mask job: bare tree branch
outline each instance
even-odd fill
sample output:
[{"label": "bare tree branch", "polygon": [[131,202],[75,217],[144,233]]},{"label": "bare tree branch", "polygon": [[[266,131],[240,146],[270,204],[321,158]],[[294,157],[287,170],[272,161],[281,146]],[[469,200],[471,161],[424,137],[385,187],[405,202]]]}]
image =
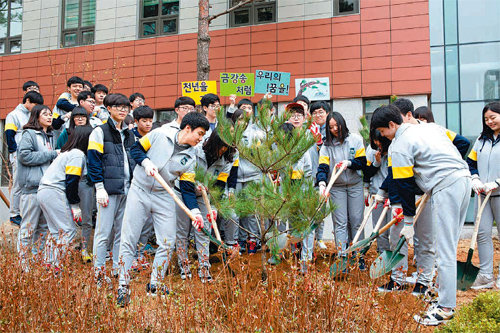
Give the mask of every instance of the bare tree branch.
[{"label": "bare tree branch", "polygon": [[[209,23],[213,20],[221,16],[229,13],[237,9],[250,3],[256,1],[254,0],[245,0],[241,1],[236,5],[220,13],[208,17],[208,21]],[[259,0],[255,2],[259,2],[264,0]]]}]

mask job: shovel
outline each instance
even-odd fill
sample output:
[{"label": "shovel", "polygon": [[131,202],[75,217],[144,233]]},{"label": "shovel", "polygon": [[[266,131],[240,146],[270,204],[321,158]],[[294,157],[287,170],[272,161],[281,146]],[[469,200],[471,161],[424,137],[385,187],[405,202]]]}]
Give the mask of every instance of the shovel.
[{"label": "shovel", "polygon": [[[330,276],[335,277],[347,268],[349,259],[347,255],[342,255],[341,258],[337,259],[332,265],[330,269]],[[357,242],[373,210],[378,205],[375,200],[370,206],[352,242],[355,243]],[[354,258],[351,258],[351,263],[354,263]]]},{"label": "shovel", "polygon": [[[159,174],[156,172],[153,176],[158,183],[163,187],[179,206],[188,216],[193,222],[195,218],[193,213],[186,207],[184,203],[175,193],[172,189]],[[219,246],[223,246],[224,248],[228,248],[227,246],[217,239],[213,238],[210,232],[208,232],[205,228],[201,228],[201,231],[207,235],[212,242]],[[211,210],[211,206],[208,205],[207,208],[210,207],[209,209]]]},{"label": "shovel", "polygon": [[471,261],[475,247],[479,227],[483,211],[490,197],[492,192],[490,191],[486,196],[486,197],[481,204],[481,195],[478,195],[478,210],[475,222],[474,230],[472,236],[470,246],[467,257],[466,262],[457,261],[457,290],[466,291],[471,287],[475,280],[479,272],[479,268],[473,265]]},{"label": "shovel", "polygon": [[[348,253],[359,250],[361,254],[365,254],[369,249],[374,240],[380,235],[385,232],[401,218],[404,217],[402,213],[396,218],[394,218],[383,227],[380,229],[375,228],[371,235],[367,238],[360,241],[355,244],[351,245],[350,249],[347,250]],[[417,200],[416,205],[419,206],[423,197],[423,196]],[[381,221],[379,218],[380,223],[381,225]],[[380,225],[377,226],[380,227]]]},{"label": "shovel", "polygon": [[[406,256],[402,254],[401,255],[400,251],[406,240],[405,236],[401,236],[394,250],[395,251],[384,251],[380,256],[375,259],[370,268],[370,277],[373,279],[379,278],[389,272],[398,265],[401,260]],[[414,221],[416,224],[421,212],[422,212],[429,197],[427,194],[423,194],[423,199],[418,207],[416,215]]]}]

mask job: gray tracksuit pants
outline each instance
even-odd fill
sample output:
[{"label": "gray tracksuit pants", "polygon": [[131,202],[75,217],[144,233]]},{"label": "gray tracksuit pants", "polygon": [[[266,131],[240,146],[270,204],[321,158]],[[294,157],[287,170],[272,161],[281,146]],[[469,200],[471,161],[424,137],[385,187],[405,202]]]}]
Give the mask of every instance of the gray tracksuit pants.
[{"label": "gray tracksuit pants", "polygon": [[227,219],[221,219],[222,223],[222,227],[224,231],[224,235],[225,239],[224,240],[227,245],[233,245],[237,243],[239,239],[239,234],[240,230],[237,224],[235,223],[238,223],[238,218],[234,212],[231,218],[233,220]]},{"label": "gray tracksuit pants", "polygon": [[148,242],[149,238],[153,234],[154,230],[153,222],[151,218],[149,218],[145,223],[138,241],[138,257],[143,256],[144,252],[144,248]]},{"label": "gray tracksuit pants", "polygon": [[97,214],[97,218],[94,236],[93,252],[94,256],[94,266],[97,275],[100,271],[104,270],[107,252],[107,247],[109,239],[114,238],[112,251],[113,255],[113,270],[116,271],[119,267],[119,259],[120,237],[124,213],[125,209],[126,195],[109,195],[109,204],[105,207],[99,205]]},{"label": "gray tracksuit pants", "polygon": [[435,228],[436,234],[436,248],[438,268],[438,280],[439,286],[438,291],[439,297],[438,304],[444,307],[449,307],[454,308],[456,304],[457,276],[457,267],[456,263],[458,242],[461,230],[465,221],[466,213],[469,202],[471,187],[471,180],[470,176],[457,176],[453,174],[444,179],[433,188],[432,195],[430,199],[432,206],[436,208],[432,210],[432,219],[440,225]]},{"label": "gray tracksuit pants", "polygon": [[[382,252],[390,249],[389,236],[389,231],[377,237],[377,249],[378,253],[382,253]],[[373,227],[375,227],[384,209],[383,204],[379,204],[377,208],[372,210],[372,221]],[[382,222],[380,228],[384,227],[386,224],[392,220],[391,211],[390,208],[387,212],[385,217]]]},{"label": "gray tracksuit pants", "polygon": [[79,188],[78,193],[80,200],[79,206],[82,212],[82,224],[81,228],[82,232],[82,249],[91,249],[90,245],[92,229],[92,212],[95,199],[94,187],[88,185],[86,181],[81,181],[79,184]]},{"label": "gray tracksuit pants", "polygon": [[150,280],[151,284],[156,284],[158,280],[163,279],[167,269],[175,246],[176,230],[176,222],[175,203],[172,197],[165,191],[145,191],[132,183],[128,194],[121,234],[121,240],[119,256],[123,263],[119,271],[119,281],[120,285],[129,285],[130,281],[129,271],[135,258],[137,251],[137,245],[143,227],[148,219],[152,218],[156,239],[159,246],[157,249],[153,263],[151,278]]},{"label": "gray tracksuit pants", "polygon": [[[400,254],[405,256],[397,267],[393,268],[391,275],[391,279],[401,285],[406,283],[406,277],[408,269],[408,262],[407,258],[408,254],[408,245],[406,241],[400,249]],[[397,224],[393,225],[390,229],[390,234],[389,239],[391,251],[395,248],[400,239],[400,233],[404,226],[404,222],[402,221]]]},{"label": "gray tracksuit pants", "polygon": [[[256,235],[260,235],[260,227],[257,219],[255,215],[244,217],[239,219],[239,224],[251,232]],[[239,229],[239,235],[238,239],[243,241],[248,239],[250,241],[256,241],[255,236],[247,233],[241,229]],[[244,189],[247,185],[252,182],[238,182],[236,186],[236,191],[240,191]]]},{"label": "gray tracksuit pants", "polygon": [[[22,194],[20,198],[20,211],[23,215],[23,219],[18,233],[17,248],[20,255],[23,259],[23,265],[25,262],[25,257],[29,250],[35,255],[39,253],[43,249],[45,242],[45,236],[47,235],[48,229],[46,220],[42,213],[37,197],[37,193],[31,193],[29,194]],[[35,246],[35,242],[40,242],[40,244]]]},{"label": "gray tracksuit pants", "polygon": [[314,231],[310,233],[303,239],[302,243],[301,256],[301,261],[305,262],[309,262],[312,261],[313,257],[313,253],[315,237],[315,233]]},{"label": "gray tracksuit pants", "polygon": [[436,259],[436,229],[439,225],[439,221],[433,221],[433,209],[441,209],[441,207],[433,207],[431,200],[429,200],[423,210],[418,220],[414,226],[415,235],[414,238],[414,254],[416,258],[417,274],[418,274],[416,282],[424,285],[429,286],[432,281],[434,266]]},{"label": "gray tracksuit pants", "polygon": [[323,240],[324,226],[325,222],[323,220],[315,230],[315,239],[319,241],[322,240]]},{"label": "gray tracksuit pants", "polygon": [[46,187],[39,190],[37,197],[44,215],[46,218],[50,234],[47,240],[45,251],[45,257],[47,262],[57,266],[60,260],[66,252],[69,244],[74,240],[78,232],[78,228],[73,219],[72,213],[65,194],[62,190],[54,188],[48,188]]},{"label": "gray tracksuit pants", "polygon": [[[358,230],[363,218],[364,209],[363,186],[362,181],[357,184],[346,186],[333,186],[330,192],[330,200],[336,205],[336,209],[332,214],[336,247],[343,251],[346,250]],[[361,240],[365,237],[362,233],[360,240]]]},{"label": "gray tracksuit pants", "polygon": [[[189,238],[188,238],[192,225],[191,221],[185,212],[176,204],[176,224],[177,228],[176,233],[176,251],[178,259],[178,263],[181,268],[189,263],[187,251],[188,251]],[[200,267],[203,266],[210,267],[209,258],[209,248],[210,240],[208,236],[201,231],[193,230],[196,244],[196,249],[198,253],[198,259]],[[198,206],[203,217],[204,229],[211,233],[211,224],[206,217],[208,213],[207,207],[205,205],[202,197],[197,197]],[[176,191],[177,196],[182,200],[180,193]]]},{"label": "gray tracksuit pants", "polygon": [[21,215],[20,210],[20,205],[21,189],[16,179],[17,173],[17,152],[13,152],[15,153],[11,153],[10,161],[12,166],[12,177],[13,185],[11,189],[10,198],[10,216],[13,217],[19,215]]},{"label": "gray tracksuit pants", "polygon": [[[494,252],[492,236],[493,221],[496,221],[498,232],[500,236],[500,197],[491,197],[486,205],[482,215],[478,233],[477,241],[480,264],[480,273],[488,277],[493,278],[493,271],[494,267],[493,256]],[[477,215],[477,198],[476,201],[476,206],[475,210]],[[484,200],[484,195],[482,199]]]}]

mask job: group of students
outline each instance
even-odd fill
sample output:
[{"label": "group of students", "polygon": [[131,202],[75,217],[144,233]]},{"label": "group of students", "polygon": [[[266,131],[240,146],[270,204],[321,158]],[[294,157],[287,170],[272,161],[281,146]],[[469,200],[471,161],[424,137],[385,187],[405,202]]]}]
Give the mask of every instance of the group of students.
[{"label": "group of students", "polygon": [[[193,277],[187,254],[190,235],[194,236],[198,259],[198,275],[202,282],[211,282],[209,255],[210,224],[220,222],[225,244],[252,255],[258,248],[259,226],[255,217],[234,218],[240,225],[220,219],[214,207],[206,207],[201,194],[202,188],[195,184],[195,168],[200,167],[217,177],[217,184],[229,196],[264,177],[259,170],[220,138],[217,132],[217,111],[221,108],[218,95],[208,94],[201,98],[201,112],[196,112],[195,101],[188,97],[179,97],[175,102],[176,119],[153,129],[153,110],[146,105],[144,95],[136,93],[129,97],[118,93],[110,94],[103,84],[92,85],[78,77],[71,77],[67,83],[68,91],[60,96],[53,110],[45,106],[37,84],[31,80],[22,87],[26,92],[21,104],[7,116],[5,128],[15,182],[11,194],[11,221],[20,225],[18,243],[23,269],[29,270],[31,255],[44,250],[45,262],[58,270],[63,256],[82,227],[82,259],[93,262],[97,285],[109,284],[111,274],[119,278],[118,303],[125,306],[130,300],[130,271],[151,235],[155,235],[157,246],[150,281],[146,287],[148,295],[166,295],[169,291],[163,281],[172,253],[176,250],[182,280]],[[359,229],[365,208],[372,200],[382,203],[389,199],[393,212],[385,217],[384,224],[403,212],[404,219],[376,241],[378,252],[393,249],[401,236],[415,240],[415,253],[418,276],[412,294],[423,296],[431,284],[436,265],[439,279],[439,302],[424,315],[415,319],[424,324],[435,325],[452,317],[456,301],[456,250],[472,187],[478,195],[493,191],[482,219],[478,240],[481,269],[473,288],[492,288],[494,283],[493,266],[492,225],[499,216],[500,151],[495,146],[500,139],[500,103],[489,103],[483,111],[483,129],[465,163],[463,159],[471,143],[463,137],[433,123],[432,113],[426,106],[415,109],[409,100],[400,98],[390,105],[381,106],[373,114],[370,126],[370,144],[366,150],[361,136],[350,132],[341,113],[332,111],[326,101],[311,102],[300,94],[286,108],[289,119],[284,129],[290,131],[305,126],[307,119],[312,118],[311,133],[316,142],[294,167],[301,178],[313,178],[321,196],[329,196],[337,208],[333,214],[335,245],[342,256]],[[301,257],[304,273],[311,261],[314,242],[323,249],[323,222],[303,240]],[[235,124],[241,117],[254,115],[254,104],[246,98],[236,103],[236,97],[231,95],[226,115]],[[408,262],[406,257],[379,291],[395,291],[405,289]],[[256,122],[250,121],[241,138],[249,146],[265,134]],[[414,226],[415,201],[425,192],[431,197]],[[193,222],[163,186],[163,178],[194,217]],[[343,171],[328,193],[324,191],[335,169]],[[105,268],[108,252],[112,253],[112,272],[108,275]],[[91,242],[94,209],[97,209],[92,251],[88,246]],[[373,221],[377,221],[383,209],[381,204],[373,211]],[[358,268],[366,269],[362,256]],[[407,254],[407,245],[401,252]]]}]

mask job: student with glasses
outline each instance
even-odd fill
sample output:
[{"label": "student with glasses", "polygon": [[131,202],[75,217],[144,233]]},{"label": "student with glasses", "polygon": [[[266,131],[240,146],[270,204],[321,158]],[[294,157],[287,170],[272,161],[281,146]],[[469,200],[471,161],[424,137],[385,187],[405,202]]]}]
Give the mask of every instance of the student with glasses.
[{"label": "student with glasses", "polygon": [[195,102],[192,98],[183,96],[178,98],[175,102],[175,108],[174,110],[177,116],[177,118],[170,122],[162,126],[165,127],[171,127],[180,130],[180,125],[182,121],[182,120],[187,113],[195,111],[195,106],[196,106]]},{"label": "student with glasses", "polygon": [[104,124],[95,128],[89,137],[88,156],[88,179],[95,186],[98,211],[94,239],[94,265],[98,288],[102,285],[103,281],[110,281],[105,272],[105,265],[107,250],[107,245],[110,238],[114,236],[113,249],[113,271],[118,272],[119,262],[118,254],[119,250],[121,226],[124,212],[126,197],[130,184],[132,172],[135,164],[130,155],[130,149],[136,140],[134,135],[123,122],[131,109],[129,99],[124,94],[109,94],[104,100],[104,104],[110,114],[108,121]]}]

